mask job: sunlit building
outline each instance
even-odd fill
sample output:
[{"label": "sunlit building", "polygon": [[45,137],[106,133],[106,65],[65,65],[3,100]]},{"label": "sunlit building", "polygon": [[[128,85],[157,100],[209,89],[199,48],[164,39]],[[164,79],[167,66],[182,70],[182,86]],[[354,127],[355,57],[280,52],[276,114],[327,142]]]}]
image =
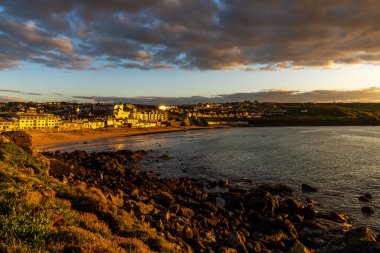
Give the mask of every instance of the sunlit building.
[{"label": "sunlit building", "polygon": [[61,118],[52,114],[38,113],[32,113],[28,112],[26,113],[22,112],[18,112],[16,113],[11,115],[10,119],[14,121],[17,126],[17,130],[32,130],[41,129],[54,128],[58,128],[61,122]]},{"label": "sunlit building", "polygon": [[0,117],[0,132],[12,131],[17,129],[17,124],[11,120],[3,118]]}]

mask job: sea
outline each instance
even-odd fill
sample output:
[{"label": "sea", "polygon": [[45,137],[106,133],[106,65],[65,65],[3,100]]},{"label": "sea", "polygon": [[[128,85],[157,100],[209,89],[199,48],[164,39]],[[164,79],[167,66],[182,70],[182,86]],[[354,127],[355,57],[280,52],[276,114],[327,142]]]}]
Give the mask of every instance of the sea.
[{"label": "sea", "polygon": [[[121,137],[45,147],[42,149],[50,151],[56,150],[67,151],[79,150],[92,151],[110,151],[126,149],[133,150],[149,150],[148,155],[138,164],[141,169],[155,172],[164,177],[193,177],[206,182],[210,180],[229,179],[231,184],[243,187],[254,187],[261,184],[286,184],[295,190],[300,198],[313,198],[321,208],[334,211],[343,212],[350,215],[355,226],[369,226],[380,234],[380,127],[359,127],[255,127],[197,130],[125,137]],[[314,193],[303,193],[300,186],[305,183],[319,189]],[[361,203],[357,198],[367,193],[371,194],[373,198],[369,203]],[[371,206],[375,212],[372,216],[361,213],[361,208],[366,205]],[[171,159],[162,159],[163,154]]]}]

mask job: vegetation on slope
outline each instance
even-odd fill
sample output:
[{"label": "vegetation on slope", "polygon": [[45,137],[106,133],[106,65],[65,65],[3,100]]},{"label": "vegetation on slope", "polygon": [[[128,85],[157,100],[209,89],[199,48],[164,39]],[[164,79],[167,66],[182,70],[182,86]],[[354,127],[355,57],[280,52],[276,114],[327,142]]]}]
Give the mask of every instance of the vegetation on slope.
[{"label": "vegetation on slope", "polygon": [[110,200],[101,190],[94,187],[90,187],[83,183],[71,186],[48,175],[47,169],[36,159],[13,143],[2,137],[0,145],[0,252],[127,252],[131,251],[136,252],[167,251],[175,249],[175,245],[169,243],[160,237],[150,228],[137,220],[132,213],[128,213],[115,201]]},{"label": "vegetation on slope", "polygon": [[355,103],[351,104],[347,103],[331,103],[325,104],[303,103],[301,104],[297,103],[295,104],[278,104],[278,108],[287,111],[282,115],[278,115],[276,114],[252,120],[252,125],[261,126],[263,125],[268,126],[307,126],[344,125],[380,125],[380,115],[379,104],[364,104]]}]

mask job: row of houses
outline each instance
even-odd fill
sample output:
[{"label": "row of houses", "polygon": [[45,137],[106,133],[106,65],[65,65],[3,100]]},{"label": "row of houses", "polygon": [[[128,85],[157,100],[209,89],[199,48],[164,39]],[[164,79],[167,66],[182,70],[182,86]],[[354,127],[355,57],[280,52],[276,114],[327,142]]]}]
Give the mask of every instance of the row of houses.
[{"label": "row of houses", "polygon": [[65,120],[56,115],[45,113],[40,113],[28,111],[29,112],[19,112],[10,114],[5,117],[0,117],[0,132],[22,130],[32,130],[53,129],[61,131],[70,131],[90,129],[98,129],[108,127],[116,128],[123,127],[149,127],[160,126],[162,122],[167,120],[167,114],[156,112],[149,112],[135,113],[136,117],[117,117],[113,116],[91,119],[75,119]]},{"label": "row of houses", "polygon": [[244,112],[224,113],[220,113],[212,112],[208,113],[196,112],[190,112],[185,115],[188,117],[207,118],[216,118],[214,119],[220,118],[243,118],[247,119],[254,118],[258,118],[262,116],[262,113]]}]

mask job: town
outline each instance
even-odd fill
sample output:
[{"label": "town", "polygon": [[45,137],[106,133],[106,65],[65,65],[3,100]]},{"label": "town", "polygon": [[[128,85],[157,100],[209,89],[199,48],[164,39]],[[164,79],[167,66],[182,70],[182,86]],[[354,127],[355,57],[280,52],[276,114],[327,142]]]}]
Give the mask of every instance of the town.
[{"label": "town", "polygon": [[285,103],[261,103],[257,101],[245,101],[230,103],[183,105],[162,105],[158,106],[150,105],[116,104],[105,103],[85,104],[62,102],[34,103],[11,102],[7,103],[0,103],[0,132],[9,131],[29,131],[33,130],[72,131],[112,128],[139,128],[188,126],[192,125],[201,126],[226,125],[233,126],[248,126],[303,125],[378,125],[380,120],[379,104],[362,104],[328,103],[324,104],[312,103],[299,103],[293,104]]}]

